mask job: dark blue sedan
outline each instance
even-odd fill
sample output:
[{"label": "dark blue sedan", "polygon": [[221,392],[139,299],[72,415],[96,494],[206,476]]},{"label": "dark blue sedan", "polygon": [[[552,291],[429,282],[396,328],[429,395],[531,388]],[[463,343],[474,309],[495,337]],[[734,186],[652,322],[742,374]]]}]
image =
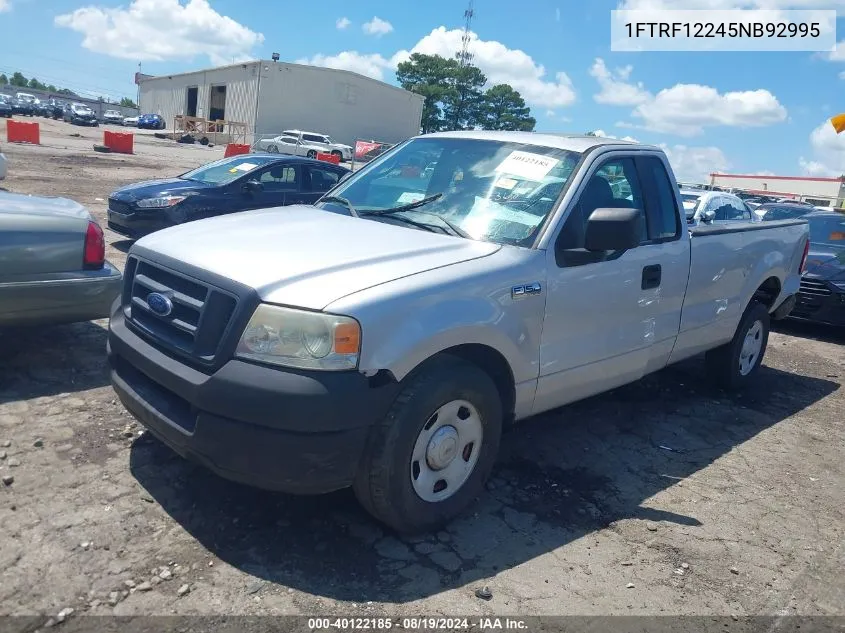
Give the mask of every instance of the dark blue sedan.
[{"label": "dark blue sedan", "polygon": [[349,169],[329,163],[305,158],[272,154],[246,154],[216,161],[171,179],[147,181],[123,187],[112,193],[108,203],[108,228],[122,235],[134,238],[171,226],[194,220],[254,209],[299,204],[312,204],[350,172]]},{"label": "dark blue sedan", "polygon": [[154,129],[156,130],[165,129],[166,125],[164,118],[157,114],[146,114],[139,116],[137,127],[141,129]]}]

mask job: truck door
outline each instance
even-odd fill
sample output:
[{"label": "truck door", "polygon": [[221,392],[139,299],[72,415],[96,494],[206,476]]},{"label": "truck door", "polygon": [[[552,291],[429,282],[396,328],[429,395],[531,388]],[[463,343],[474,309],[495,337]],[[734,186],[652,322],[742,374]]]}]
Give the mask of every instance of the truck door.
[{"label": "truck door", "polygon": [[[548,251],[548,290],[540,353],[540,373],[534,409],[537,413],[628,383],[665,364],[677,334],[689,266],[688,245],[672,191],[663,191],[664,204],[652,200],[655,187],[655,163],[634,158],[631,154],[612,153],[601,156],[589,169]],[[586,221],[596,208],[631,207],[641,209],[645,219],[641,246],[624,252],[596,253],[583,249]],[[655,153],[653,157],[666,175],[662,162]]]}]

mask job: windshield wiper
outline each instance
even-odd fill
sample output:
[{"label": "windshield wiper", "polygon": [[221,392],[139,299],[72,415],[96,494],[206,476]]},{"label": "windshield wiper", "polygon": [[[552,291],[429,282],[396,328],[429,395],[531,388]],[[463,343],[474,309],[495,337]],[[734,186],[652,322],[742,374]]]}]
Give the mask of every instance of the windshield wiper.
[{"label": "windshield wiper", "polygon": [[453,235],[464,238],[469,239],[473,238],[464,230],[449,220],[442,216],[438,214],[431,212],[425,211],[420,212],[437,218],[451,231]]},{"label": "windshield wiper", "polygon": [[360,215],[348,199],[340,196],[327,196],[322,198],[317,202],[337,202],[345,206],[350,212],[353,217],[360,217]]},{"label": "windshield wiper", "polygon": [[[389,218],[406,224],[411,225],[426,231],[433,232],[437,231],[438,227],[434,225],[429,224],[416,221],[406,217],[400,216],[396,216]],[[360,214],[364,216],[373,215],[376,214],[365,213]]]},{"label": "windshield wiper", "polygon": [[372,216],[382,216],[415,209],[421,207],[442,197],[443,193],[438,193],[431,196],[426,197],[414,202],[396,207],[376,210],[366,212],[365,215]]}]

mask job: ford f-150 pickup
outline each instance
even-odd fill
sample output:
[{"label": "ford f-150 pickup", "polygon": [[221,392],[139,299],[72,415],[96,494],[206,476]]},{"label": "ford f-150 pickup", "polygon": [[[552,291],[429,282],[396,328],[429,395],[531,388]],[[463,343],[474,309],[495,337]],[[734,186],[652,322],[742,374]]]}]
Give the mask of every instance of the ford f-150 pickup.
[{"label": "ford f-150 pickup", "polygon": [[108,348],[113,386],[125,407],[167,446],[225,477],[264,488],[302,494],[322,493],[350,486],[369,513],[400,532],[431,530],[451,519],[480,494],[497,456],[502,426],[636,380],[679,361],[704,352],[710,374],[728,388],[740,388],[755,376],[766,351],[770,320],[786,317],[793,307],[808,246],[807,221],[687,225],[676,181],[665,155],[659,148],[604,138],[475,131],[423,135],[400,144],[336,186],[315,205],[262,209],[168,228],[135,242],[128,255],[122,296],[112,308]]}]

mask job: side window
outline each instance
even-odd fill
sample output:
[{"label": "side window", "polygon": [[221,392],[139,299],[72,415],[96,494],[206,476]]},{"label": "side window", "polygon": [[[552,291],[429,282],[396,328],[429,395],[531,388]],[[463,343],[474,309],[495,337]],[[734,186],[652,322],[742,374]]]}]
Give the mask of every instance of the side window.
[{"label": "side window", "polygon": [[723,196],[717,196],[708,205],[709,209],[714,211],[715,213],[714,221],[724,221],[729,220],[735,211],[729,201]]},{"label": "side window", "polygon": [[268,191],[296,191],[298,187],[297,169],[292,166],[278,165],[262,171],[258,179]]},{"label": "side window", "polygon": [[645,210],[648,218],[649,236],[651,240],[662,240],[674,238],[680,235],[681,228],[678,212],[677,203],[669,177],[661,160],[657,157],[649,156],[638,160],[645,186],[652,194],[647,197]]},{"label": "side window", "polygon": [[315,167],[308,167],[311,181],[311,190],[315,192],[323,192],[327,191],[336,185],[339,179],[339,174],[331,170]]},{"label": "side window", "polygon": [[[558,239],[558,249],[583,249],[586,224],[593,211],[600,208],[635,208],[643,210],[643,198],[639,179],[633,158],[612,158],[603,163],[591,176],[569,215]],[[648,222],[643,221],[643,242],[648,240]]]},{"label": "side window", "polygon": [[309,142],[325,143],[324,137],[316,135],[310,134],[303,134],[303,140]]}]

